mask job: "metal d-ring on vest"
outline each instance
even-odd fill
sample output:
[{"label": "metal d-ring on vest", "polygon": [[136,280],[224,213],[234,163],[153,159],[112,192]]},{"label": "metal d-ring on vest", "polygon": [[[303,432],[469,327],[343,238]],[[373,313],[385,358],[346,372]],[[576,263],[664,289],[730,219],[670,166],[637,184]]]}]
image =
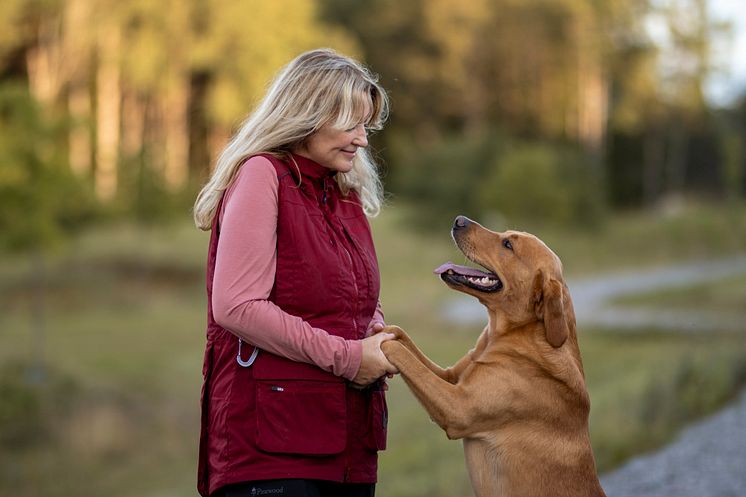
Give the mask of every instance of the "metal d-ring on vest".
[{"label": "metal d-ring on vest", "polygon": [[255,346],[253,351],[251,355],[248,360],[244,361],[241,355],[242,344],[243,342],[240,337],[238,340],[238,351],[236,359],[238,364],[243,367],[249,367],[253,364],[257,357],[259,352],[259,348]]}]

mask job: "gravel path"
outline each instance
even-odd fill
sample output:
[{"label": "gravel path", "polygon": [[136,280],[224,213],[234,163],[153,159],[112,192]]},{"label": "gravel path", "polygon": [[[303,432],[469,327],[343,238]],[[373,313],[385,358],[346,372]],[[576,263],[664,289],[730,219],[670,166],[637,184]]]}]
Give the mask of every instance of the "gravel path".
[{"label": "gravel path", "polygon": [[743,315],[734,313],[712,312],[661,309],[642,309],[631,307],[615,307],[609,303],[615,298],[668,288],[685,287],[700,283],[721,280],[729,277],[746,274],[746,256],[742,255],[724,259],[709,261],[697,261],[658,268],[593,276],[568,282],[573,301],[577,319],[579,325],[603,325],[632,331],[644,327],[653,327],[681,332],[699,332],[710,329],[737,331],[744,330]]},{"label": "gravel path", "polygon": [[601,481],[608,497],[746,497],[746,390],[738,400],[718,413],[686,429],[676,441],[656,453],[636,458],[619,469],[602,477]]}]

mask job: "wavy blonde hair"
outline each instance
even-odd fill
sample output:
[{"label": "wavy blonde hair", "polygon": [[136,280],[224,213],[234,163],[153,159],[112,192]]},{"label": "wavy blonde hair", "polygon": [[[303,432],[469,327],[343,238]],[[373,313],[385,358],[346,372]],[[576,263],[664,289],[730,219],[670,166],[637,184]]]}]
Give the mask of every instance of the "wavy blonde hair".
[{"label": "wavy blonde hair", "polygon": [[[284,159],[291,151],[303,145],[308,137],[328,123],[338,129],[349,129],[366,120],[366,128],[380,131],[388,115],[388,99],[376,76],[355,60],[328,49],[317,49],[301,54],[278,73],[262,101],[243,123],[221,153],[211,176],[198,195],[194,207],[194,223],[202,230],[210,230],[220,200],[224,192],[233,181],[242,162],[253,154],[268,153]],[[337,182],[345,195],[354,190],[359,194],[366,215],[373,217],[380,213],[383,191],[376,165],[366,148],[360,148],[350,171],[336,174]],[[367,106],[371,114],[364,115]]]}]

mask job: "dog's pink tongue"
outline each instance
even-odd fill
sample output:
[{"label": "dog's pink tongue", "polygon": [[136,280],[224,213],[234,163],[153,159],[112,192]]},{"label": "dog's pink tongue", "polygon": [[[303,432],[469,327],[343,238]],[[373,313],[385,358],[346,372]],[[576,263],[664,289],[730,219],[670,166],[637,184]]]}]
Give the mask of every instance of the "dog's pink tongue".
[{"label": "dog's pink tongue", "polygon": [[471,267],[457,265],[451,262],[446,262],[434,270],[434,274],[441,274],[445,273],[450,270],[458,274],[466,276],[482,277],[487,273]]}]

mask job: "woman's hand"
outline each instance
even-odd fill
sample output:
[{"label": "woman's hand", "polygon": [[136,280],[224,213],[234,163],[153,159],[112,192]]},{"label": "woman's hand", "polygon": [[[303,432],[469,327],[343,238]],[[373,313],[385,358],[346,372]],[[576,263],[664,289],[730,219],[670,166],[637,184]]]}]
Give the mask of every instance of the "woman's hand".
[{"label": "woman's hand", "polygon": [[374,335],[378,333],[385,328],[386,325],[382,322],[378,321],[373,321],[369,326],[365,336],[366,338]]},{"label": "woman's hand", "polygon": [[381,350],[381,344],[385,341],[394,339],[396,335],[389,333],[378,333],[362,340],[362,358],[360,367],[357,374],[353,380],[355,386],[363,387],[371,384],[380,378],[386,375],[390,375],[398,373],[398,369],[388,361]]}]

